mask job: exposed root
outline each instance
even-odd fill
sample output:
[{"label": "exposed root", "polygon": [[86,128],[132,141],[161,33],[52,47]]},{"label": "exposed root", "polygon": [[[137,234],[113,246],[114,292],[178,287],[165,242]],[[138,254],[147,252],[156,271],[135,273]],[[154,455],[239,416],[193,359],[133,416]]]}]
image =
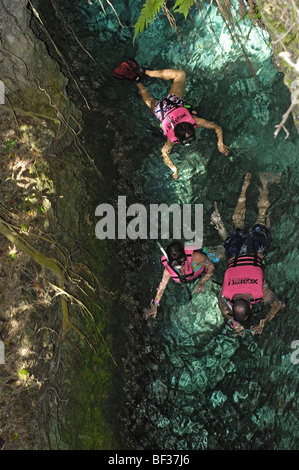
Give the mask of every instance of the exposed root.
[{"label": "exposed root", "polygon": [[[13,226],[0,217],[0,231],[9,241],[15,245],[18,250],[20,250],[28,255],[36,262],[44,268],[49,269],[54,274],[57,284],[57,286],[49,282],[49,284],[56,292],[56,296],[59,296],[61,306],[63,330],[62,334],[63,340],[70,329],[79,335],[79,337],[85,341],[93,349],[93,347],[84,334],[70,321],[68,305],[66,298],[70,299],[78,304],[82,311],[92,316],[86,306],[76,297],[66,292],[65,287],[65,276],[68,270],[67,267],[63,266],[56,258],[51,258],[44,255],[39,252],[22,237],[18,234]],[[116,366],[117,365],[111,353],[109,352],[111,358]],[[104,338],[100,331],[98,331],[103,341],[105,342]],[[67,277],[71,280],[70,276]]]}]

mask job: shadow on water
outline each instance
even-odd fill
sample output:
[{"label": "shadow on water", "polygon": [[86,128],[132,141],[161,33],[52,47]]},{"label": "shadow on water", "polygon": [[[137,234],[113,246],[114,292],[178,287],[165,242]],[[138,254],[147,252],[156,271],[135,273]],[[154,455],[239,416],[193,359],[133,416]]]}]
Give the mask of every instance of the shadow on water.
[{"label": "shadow on water", "polygon": [[[228,229],[245,173],[252,171],[252,181],[248,191],[246,220],[249,228],[255,220],[260,173],[265,170],[281,174],[281,182],[270,186],[271,215],[273,242],[272,250],[267,259],[265,275],[270,287],[286,303],[286,308],[266,328],[262,336],[238,338],[223,322],[217,303],[219,285],[210,282],[204,293],[187,302],[186,292],[178,286],[169,286],[163,298],[157,320],[142,320],[142,309],[148,305],[161,278],[160,251],[156,241],[150,240],[140,244],[114,245],[115,252],[123,253],[124,245],[135,264],[121,273],[115,270],[115,282],[132,297],[123,310],[117,303],[112,312],[119,342],[119,354],[137,359],[130,365],[124,356],[122,404],[127,408],[119,412],[124,430],[123,444],[128,447],[148,449],[294,449],[298,447],[298,422],[296,416],[298,404],[298,365],[291,361],[292,342],[299,339],[298,322],[297,269],[298,245],[296,239],[298,224],[298,135],[290,117],[287,124],[290,135],[287,140],[282,132],[274,139],[274,130],[288,106],[290,97],[282,76],[273,66],[265,32],[253,30],[249,24],[240,24],[247,36],[249,56],[256,73],[254,78],[238,45],[229,42],[228,32],[222,35],[224,53],[214,35],[196,14],[192,30],[187,23],[182,23],[180,41],[169,29],[163,19],[154,25],[132,44],[130,33],[137,14],[123,2],[113,2],[127,29],[123,32],[111,12],[104,16],[99,8],[80,2],[57,2],[57,5],[84,45],[97,60],[89,67],[89,60],[75,43],[65,53],[96,107],[111,110],[105,117],[117,121],[124,141],[123,151],[133,173],[124,176],[133,202],[140,202],[147,206],[151,203],[201,203],[204,207],[204,245],[220,244],[219,237],[208,221],[216,201]],[[172,179],[159,154],[163,139],[152,134],[150,125],[157,125],[150,113],[142,104],[133,85],[129,83],[112,81],[111,72],[123,57],[132,56],[154,68],[169,66],[186,69],[187,75],[186,100],[197,106],[200,116],[222,125],[224,132],[224,142],[232,148],[229,158],[219,154],[212,131],[201,129],[196,142],[186,150],[175,148],[171,155],[179,168],[181,177],[177,182]],[[209,14],[216,32],[222,31],[223,23],[215,8],[210,7]],[[165,84],[157,81],[148,83],[152,93],[159,98],[166,92]],[[221,281],[226,265],[223,261],[216,266],[216,279]],[[89,125],[90,136],[102,124],[97,119]],[[115,175],[115,169],[104,163],[105,176]],[[111,196],[123,187],[118,185],[110,187]],[[98,148],[102,143],[91,138],[91,147]],[[256,315],[256,322],[265,312],[264,306]],[[147,348],[151,352],[146,356],[139,354]],[[140,380],[141,368],[144,380],[142,388]],[[150,348],[156,341],[160,347]],[[103,83],[99,78],[100,74],[106,79]]]}]

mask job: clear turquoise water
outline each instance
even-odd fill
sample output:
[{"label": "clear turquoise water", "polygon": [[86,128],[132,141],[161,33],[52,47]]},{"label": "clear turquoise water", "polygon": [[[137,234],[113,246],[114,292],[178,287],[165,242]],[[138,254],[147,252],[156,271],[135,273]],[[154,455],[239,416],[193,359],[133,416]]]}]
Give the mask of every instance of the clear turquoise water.
[{"label": "clear turquoise water", "polygon": [[[270,187],[273,248],[267,259],[265,275],[269,285],[286,304],[284,312],[277,315],[261,336],[239,338],[225,325],[217,305],[218,284],[210,281],[205,292],[189,301],[185,290],[170,284],[161,303],[158,319],[145,322],[142,318],[142,309],[147,306],[161,280],[160,250],[155,240],[149,240],[137,246],[133,281],[130,270],[115,273],[117,286],[130,292],[138,307],[125,303],[124,311],[117,303],[113,312],[118,337],[124,338],[120,350],[126,364],[123,373],[125,385],[120,395],[124,407],[120,412],[120,422],[124,430],[123,441],[128,447],[148,449],[298,449],[298,364],[291,363],[292,341],[299,340],[298,321],[297,271],[298,248],[298,152],[299,137],[290,117],[286,123],[290,135],[287,140],[283,131],[274,139],[274,132],[290,102],[289,93],[283,82],[283,75],[272,66],[268,35],[264,31],[253,29],[249,23],[240,22],[237,41],[233,41],[215,7],[206,7],[206,19],[212,27],[208,28],[195,9],[191,21],[179,20],[180,37],[171,30],[166,19],[162,17],[132,44],[133,26],[142,2],[113,2],[126,29],[120,28],[111,10],[104,16],[99,5],[89,6],[81,2],[59,5],[83,43],[98,62],[85,69],[76,58],[73,65],[84,77],[85,88],[92,87],[94,107],[112,109],[125,143],[121,150],[129,162],[123,178],[130,188],[131,202],[140,202],[147,206],[152,203],[202,203],[204,207],[204,245],[215,245],[221,241],[209,221],[215,199],[226,225],[230,229],[231,218],[245,173],[252,171],[252,181],[248,191],[246,220],[249,228],[255,220],[259,181],[257,176],[263,171],[281,172],[281,182]],[[150,125],[156,126],[156,121],[142,103],[131,83],[114,81],[110,74],[123,58],[131,56],[151,68],[181,67],[187,72],[186,100],[198,108],[200,116],[221,125],[224,131],[224,142],[232,148],[229,158],[219,154],[213,131],[201,130],[197,141],[187,149],[176,148],[171,155],[180,170],[181,178],[175,182],[159,155],[164,139],[153,134]],[[150,91],[159,99],[167,92],[166,84],[157,80],[149,83]],[[221,282],[226,265],[224,261],[216,266],[214,281]],[[251,72],[240,45],[242,41],[255,74]],[[256,322],[265,313],[264,306],[256,315]],[[119,241],[119,253],[124,249]],[[165,247],[168,241],[160,241]]]}]

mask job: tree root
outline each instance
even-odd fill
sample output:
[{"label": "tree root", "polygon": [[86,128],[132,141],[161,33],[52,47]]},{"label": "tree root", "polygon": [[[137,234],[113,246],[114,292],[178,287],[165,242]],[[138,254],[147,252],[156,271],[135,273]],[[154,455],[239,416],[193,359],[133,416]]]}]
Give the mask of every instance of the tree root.
[{"label": "tree root", "polygon": [[[15,245],[17,249],[25,253],[41,266],[50,270],[56,279],[57,285],[49,283],[56,292],[56,296],[60,296],[60,301],[62,316],[62,339],[66,341],[65,337],[70,328],[93,349],[95,349],[93,346],[83,333],[70,321],[68,304],[66,298],[70,299],[79,305],[80,309],[92,316],[92,315],[84,304],[74,296],[66,292],[65,287],[65,276],[67,272],[67,268],[62,265],[56,258],[51,258],[44,255],[39,252],[22,237],[18,234],[13,226],[0,217],[0,233],[6,237],[9,241]],[[117,366],[117,364],[109,350],[109,354],[114,364]],[[98,331],[103,342],[107,345],[101,332]]]}]

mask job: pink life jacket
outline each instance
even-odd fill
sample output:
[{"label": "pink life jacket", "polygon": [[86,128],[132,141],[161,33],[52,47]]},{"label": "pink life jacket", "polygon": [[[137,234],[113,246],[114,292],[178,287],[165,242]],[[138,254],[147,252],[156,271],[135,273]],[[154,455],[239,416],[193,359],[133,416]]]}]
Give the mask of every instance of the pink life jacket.
[{"label": "pink life jacket", "polygon": [[178,143],[178,140],[175,134],[174,130],[174,126],[180,123],[184,122],[188,122],[192,124],[195,130],[196,128],[196,123],[189,111],[184,106],[175,107],[163,118],[161,126],[164,134],[172,141],[170,142]]},{"label": "pink life jacket", "polygon": [[179,275],[178,271],[177,271],[169,265],[165,256],[162,256],[161,261],[164,266],[171,276],[173,280],[177,282],[181,282],[185,280],[186,283],[193,282],[206,272],[206,270],[204,266],[194,272],[192,266],[192,255],[195,250],[193,249],[184,249],[187,259],[184,266],[185,270],[185,275]]},{"label": "pink life jacket", "polygon": [[230,262],[228,268],[225,273],[221,295],[225,297],[228,302],[232,305],[232,298],[237,294],[247,294],[251,295],[253,299],[250,304],[254,304],[263,300],[263,275],[262,262],[261,258],[248,255],[242,255]]}]

